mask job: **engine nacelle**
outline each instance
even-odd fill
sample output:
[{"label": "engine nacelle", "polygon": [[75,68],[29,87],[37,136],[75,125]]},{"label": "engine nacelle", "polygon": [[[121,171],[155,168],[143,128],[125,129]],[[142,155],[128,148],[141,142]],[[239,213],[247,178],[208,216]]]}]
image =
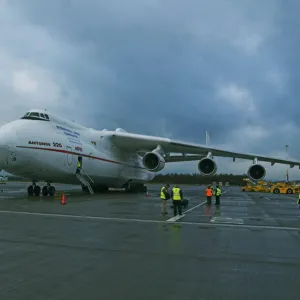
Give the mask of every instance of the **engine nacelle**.
[{"label": "engine nacelle", "polygon": [[253,180],[261,180],[265,178],[266,174],[266,170],[262,165],[258,164],[252,164],[254,165],[250,166],[246,174],[247,174],[248,177]]},{"label": "engine nacelle", "polygon": [[207,176],[211,176],[216,174],[217,170],[217,165],[215,161],[212,158],[206,157],[202,159],[201,159],[198,164],[198,169],[201,174],[202,175]]},{"label": "engine nacelle", "polygon": [[158,172],[162,170],[165,166],[165,159],[159,154],[155,152],[149,152],[145,154],[142,161],[145,168],[150,171],[154,172]]}]

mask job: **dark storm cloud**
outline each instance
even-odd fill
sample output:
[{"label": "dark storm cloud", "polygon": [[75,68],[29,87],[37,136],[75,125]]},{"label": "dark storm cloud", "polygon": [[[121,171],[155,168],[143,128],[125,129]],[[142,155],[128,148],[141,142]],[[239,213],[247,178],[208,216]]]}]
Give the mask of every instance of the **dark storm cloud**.
[{"label": "dark storm cloud", "polygon": [[[38,38],[34,47],[12,49],[15,55],[51,71],[58,84],[73,105],[70,110],[76,119],[89,126],[112,129],[121,127],[127,130],[148,134],[167,135],[174,138],[203,143],[205,130],[209,130],[213,143],[227,145],[232,148],[265,153],[281,150],[285,143],[290,143],[292,155],[298,157],[300,143],[296,140],[300,117],[298,107],[299,60],[298,56],[299,38],[297,31],[300,24],[297,13],[300,4],[280,1],[233,1],[227,0],[201,1],[54,1],[11,1],[8,7],[18,18],[19,22],[43,31],[55,43],[54,47],[37,51],[41,46]],[[68,95],[70,90],[76,90],[76,97]],[[65,78],[64,84],[60,83],[59,78]]]}]

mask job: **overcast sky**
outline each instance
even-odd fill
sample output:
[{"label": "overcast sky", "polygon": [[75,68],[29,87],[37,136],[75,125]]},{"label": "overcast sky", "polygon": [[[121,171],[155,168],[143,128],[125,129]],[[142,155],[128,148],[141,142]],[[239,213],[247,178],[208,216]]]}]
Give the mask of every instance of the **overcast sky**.
[{"label": "overcast sky", "polygon": [[[285,144],[289,144],[289,157],[300,159],[299,126],[300,122],[299,103],[299,55],[300,1],[212,0],[126,0],[60,0],[52,1],[30,0],[0,0],[0,78],[1,124],[20,117],[30,108],[46,108],[90,127],[113,129],[120,127],[132,132],[157,135],[193,142],[205,143],[205,129],[210,132],[211,144],[229,149],[285,157]],[[221,172],[241,173],[251,162],[233,163],[225,159],[217,159]],[[164,171],[197,172],[196,162],[169,165]],[[283,177],[284,167],[273,166],[268,172],[268,178]],[[293,168],[292,179],[299,179],[300,172]]]}]

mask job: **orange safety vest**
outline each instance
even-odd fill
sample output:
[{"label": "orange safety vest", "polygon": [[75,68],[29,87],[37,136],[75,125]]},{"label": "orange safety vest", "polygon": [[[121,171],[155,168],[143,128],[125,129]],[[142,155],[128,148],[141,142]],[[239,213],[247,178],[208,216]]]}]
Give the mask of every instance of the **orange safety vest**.
[{"label": "orange safety vest", "polygon": [[211,188],[207,188],[206,191],[206,196],[212,196],[213,192]]}]

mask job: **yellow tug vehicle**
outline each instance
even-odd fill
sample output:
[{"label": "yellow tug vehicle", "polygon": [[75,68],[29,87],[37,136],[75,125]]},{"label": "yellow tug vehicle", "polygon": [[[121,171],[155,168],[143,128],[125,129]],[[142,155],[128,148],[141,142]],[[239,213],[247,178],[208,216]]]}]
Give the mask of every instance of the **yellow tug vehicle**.
[{"label": "yellow tug vehicle", "polygon": [[278,194],[295,194],[299,193],[299,189],[300,190],[298,185],[293,184],[286,182],[280,182],[273,184],[271,187],[271,193]]},{"label": "yellow tug vehicle", "polygon": [[287,182],[274,182],[276,183],[264,181],[252,182],[250,179],[247,178],[243,179],[246,183],[245,185],[241,187],[241,190],[245,192],[259,192],[264,193],[285,194],[296,194],[300,192],[300,188],[299,185],[294,184]]}]

